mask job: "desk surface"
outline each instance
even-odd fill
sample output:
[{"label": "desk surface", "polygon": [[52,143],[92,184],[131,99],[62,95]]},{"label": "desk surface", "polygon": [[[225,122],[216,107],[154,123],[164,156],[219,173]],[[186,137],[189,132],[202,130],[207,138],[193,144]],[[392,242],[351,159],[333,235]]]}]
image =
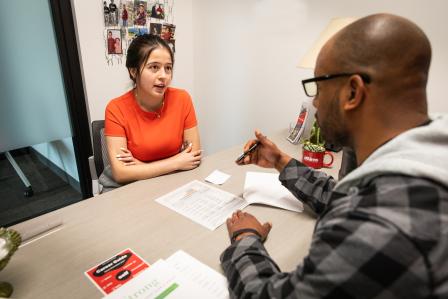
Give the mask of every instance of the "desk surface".
[{"label": "desk surface", "polygon": [[[165,259],[177,250],[181,249],[216,270],[222,273],[219,263],[219,256],[229,243],[225,224],[212,231],[155,202],[156,198],[194,179],[202,180],[214,170],[218,169],[231,175],[230,179],[220,188],[240,196],[243,191],[245,171],[276,171],[252,166],[238,166],[233,162],[243,149],[239,146],[205,157],[198,169],[163,176],[133,183],[113,191],[78,203],[40,217],[62,217],[63,221],[62,229],[21,247],[4,270],[0,274],[0,280],[6,280],[14,285],[13,298],[101,298],[102,294],[84,275],[85,271],[126,248],[130,248],[151,264],[161,258]],[[261,221],[272,221],[273,227],[265,246],[284,272],[293,270],[307,253],[314,224],[314,218],[309,212],[297,213],[271,207],[251,205],[244,210],[254,214]],[[286,131],[271,138],[281,149],[295,157],[301,156],[299,146],[291,144],[285,140]],[[335,167],[324,171],[336,177],[341,158],[336,154]]]}]

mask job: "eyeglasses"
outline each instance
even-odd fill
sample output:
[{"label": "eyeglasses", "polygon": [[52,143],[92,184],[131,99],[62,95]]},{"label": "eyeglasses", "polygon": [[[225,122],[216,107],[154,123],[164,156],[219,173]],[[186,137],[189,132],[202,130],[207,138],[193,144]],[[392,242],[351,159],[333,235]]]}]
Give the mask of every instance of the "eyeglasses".
[{"label": "eyeglasses", "polygon": [[308,79],[302,80],[302,84],[306,95],[310,97],[314,97],[317,96],[318,92],[318,87],[316,82],[328,80],[340,77],[356,75],[359,75],[362,79],[367,84],[371,82],[370,76],[366,74],[360,73],[341,73],[337,74],[329,74]]}]

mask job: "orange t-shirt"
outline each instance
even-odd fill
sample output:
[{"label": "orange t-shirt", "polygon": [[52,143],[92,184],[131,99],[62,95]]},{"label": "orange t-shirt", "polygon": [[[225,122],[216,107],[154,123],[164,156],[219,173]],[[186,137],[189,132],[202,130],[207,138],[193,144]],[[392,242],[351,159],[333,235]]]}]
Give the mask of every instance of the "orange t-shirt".
[{"label": "orange t-shirt", "polygon": [[164,103],[161,109],[155,112],[147,112],[141,109],[136,100],[132,90],[117,98],[110,101],[106,108],[105,117],[105,136],[125,137],[127,140],[127,147],[132,153],[134,157],[141,161],[148,162],[163,159],[179,153],[183,142],[183,134],[185,130],[196,126],[197,122],[194,109],[190,95],[184,90],[173,88],[167,88],[164,98]]}]

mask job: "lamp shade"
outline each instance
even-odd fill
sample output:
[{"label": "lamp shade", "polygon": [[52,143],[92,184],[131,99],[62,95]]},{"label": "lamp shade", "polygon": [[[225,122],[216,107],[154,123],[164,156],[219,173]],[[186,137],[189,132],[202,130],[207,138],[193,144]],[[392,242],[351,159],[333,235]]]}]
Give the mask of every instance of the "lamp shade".
[{"label": "lamp shade", "polygon": [[301,60],[298,65],[298,67],[305,68],[309,68],[314,69],[316,63],[317,57],[323,45],[336,33],[341,29],[346,26],[358,19],[357,18],[351,17],[345,17],[343,18],[333,18],[323,32],[322,32],[317,40],[310,49]]}]

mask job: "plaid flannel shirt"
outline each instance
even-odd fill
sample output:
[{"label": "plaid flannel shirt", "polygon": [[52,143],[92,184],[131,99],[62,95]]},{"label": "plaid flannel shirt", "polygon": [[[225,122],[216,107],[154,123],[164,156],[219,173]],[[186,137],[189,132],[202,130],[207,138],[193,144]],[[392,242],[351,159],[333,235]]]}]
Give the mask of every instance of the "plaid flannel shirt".
[{"label": "plaid flannel shirt", "polygon": [[228,279],[231,297],[244,298],[441,298],[448,298],[448,188],[429,180],[397,174],[385,174],[374,178],[361,186],[352,187],[347,194],[340,194],[332,191],[336,183],[333,178],[307,167],[293,158],[280,174],[279,179],[294,195],[312,208],[319,216],[315,228],[309,253],[295,271],[288,273],[282,272],[268,254],[258,237],[250,236],[241,239],[226,249],[221,256],[222,267]]}]

